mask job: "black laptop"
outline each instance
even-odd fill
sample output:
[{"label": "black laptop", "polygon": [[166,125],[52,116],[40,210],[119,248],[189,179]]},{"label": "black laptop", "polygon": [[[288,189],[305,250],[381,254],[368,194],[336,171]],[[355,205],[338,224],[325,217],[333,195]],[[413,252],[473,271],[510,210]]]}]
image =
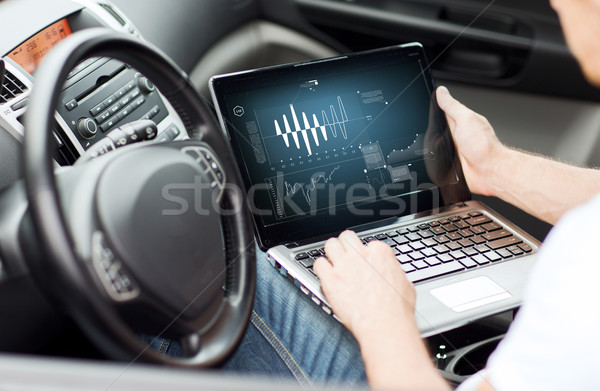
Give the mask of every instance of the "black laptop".
[{"label": "black laptop", "polygon": [[259,245],[282,275],[290,279],[323,310],[334,316],[312,269],[315,258],[324,254],[323,241],[348,228],[357,232],[364,242],[383,241],[392,247],[398,260],[417,289],[416,319],[424,337],[459,326],[475,319],[517,307],[521,303],[524,284],[539,244],[534,238],[479,202],[472,201],[446,120],[435,99],[435,87],[422,45],[412,43],[387,48],[318,60],[216,76],[210,80],[211,92],[223,130],[230,141],[244,179]]}]

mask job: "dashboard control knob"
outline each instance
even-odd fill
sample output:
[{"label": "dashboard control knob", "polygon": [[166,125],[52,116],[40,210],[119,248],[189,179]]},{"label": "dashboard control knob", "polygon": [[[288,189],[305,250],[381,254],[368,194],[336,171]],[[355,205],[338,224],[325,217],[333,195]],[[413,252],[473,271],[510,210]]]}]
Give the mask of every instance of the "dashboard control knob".
[{"label": "dashboard control knob", "polygon": [[151,93],[155,90],[155,86],[154,85],[150,80],[145,77],[141,76],[143,77],[139,77],[137,83],[142,93],[147,94]]},{"label": "dashboard control knob", "polygon": [[81,118],[77,124],[77,129],[81,136],[87,139],[94,137],[97,134],[98,126],[94,120],[90,118]]}]

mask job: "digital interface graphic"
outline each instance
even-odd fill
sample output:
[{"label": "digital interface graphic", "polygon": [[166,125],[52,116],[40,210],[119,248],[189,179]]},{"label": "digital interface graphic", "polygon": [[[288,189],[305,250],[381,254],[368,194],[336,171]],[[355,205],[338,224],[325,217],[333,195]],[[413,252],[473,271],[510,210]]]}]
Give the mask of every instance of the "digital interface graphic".
[{"label": "digital interface graphic", "polygon": [[264,85],[245,92],[228,94],[225,98],[229,132],[235,132],[251,183],[257,188],[254,201],[265,222],[275,222],[328,212],[353,205],[365,205],[378,200],[410,193],[438,185],[430,175],[430,171],[441,165],[447,168],[452,166],[438,125],[431,117],[431,94],[424,78],[420,61],[416,60],[348,72],[334,73],[284,84]]},{"label": "digital interface graphic", "polygon": [[320,146],[319,138],[322,137],[322,142],[327,142],[329,137],[338,138],[338,129],[340,136],[347,140],[348,136],[346,125],[348,118],[341,97],[337,97],[339,108],[339,116],[333,105],[330,105],[330,110],[331,120],[329,119],[328,114],[324,108],[321,112],[322,118],[320,123],[316,114],[312,114],[312,125],[309,121],[305,112],[302,112],[302,126],[300,123],[294,105],[289,105],[294,127],[293,131],[285,114],[283,116],[284,130],[282,133],[282,128],[277,119],[274,123],[277,137],[281,135],[288,149],[290,146],[290,134],[298,150],[300,149],[299,134],[300,133],[306,149],[309,156],[312,155],[311,141],[309,139],[311,135],[316,147]]}]

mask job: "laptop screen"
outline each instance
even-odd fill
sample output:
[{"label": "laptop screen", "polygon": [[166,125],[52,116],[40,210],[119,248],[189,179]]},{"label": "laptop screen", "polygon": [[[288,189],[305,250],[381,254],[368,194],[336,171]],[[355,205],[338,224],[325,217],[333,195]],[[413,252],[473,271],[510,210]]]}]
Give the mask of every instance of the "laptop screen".
[{"label": "laptop screen", "polygon": [[291,227],[288,232],[301,235],[307,227],[310,234],[335,232],[353,225],[409,214],[447,202],[439,199],[440,189],[461,183],[462,178],[445,120],[433,98],[434,90],[421,45],[412,44],[341,57],[216,77],[210,82],[222,124],[230,139],[246,184],[251,208],[259,231],[279,242],[295,241],[295,236],[287,238],[278,231],[283,227]]}]

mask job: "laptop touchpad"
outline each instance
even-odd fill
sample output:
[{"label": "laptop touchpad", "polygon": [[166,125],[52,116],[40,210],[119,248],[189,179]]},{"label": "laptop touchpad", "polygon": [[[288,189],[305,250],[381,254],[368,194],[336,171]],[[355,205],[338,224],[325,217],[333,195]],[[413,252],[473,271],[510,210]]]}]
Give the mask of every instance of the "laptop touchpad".
[{"label": "laptop touchpad", "polygon": [[511,297],[511,294],[487,276],[481,276],[430,290],[430,293],[444,304],[456,312],[462,312]]}]

